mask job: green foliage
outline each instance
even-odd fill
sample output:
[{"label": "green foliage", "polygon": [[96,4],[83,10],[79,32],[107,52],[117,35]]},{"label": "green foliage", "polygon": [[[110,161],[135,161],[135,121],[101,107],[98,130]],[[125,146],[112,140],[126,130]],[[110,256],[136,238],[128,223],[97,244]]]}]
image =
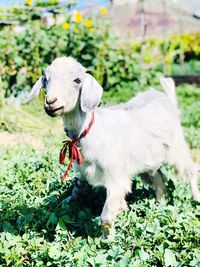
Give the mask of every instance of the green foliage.
[{"label": "green foliage", "polygon": [[102,191],[95,192],[91,188],[80,201],[71,202],[69,197],[72,189],[72,175],[65,185],[61,183],[60,176],[64,169],[58,163],[55,146],[43,151],[37,151],[27,147],[4,148],[1,152],[0,163],[2,167],[0,173],[0,206],[1,210],[0,219],[1,234],[0,239],[0,266],[120,266],[183,266],[197,266],[199,259],[198,241],[200,237],[199,224],[197,217],[198,211],[191,203],[189,189],[183,184],[177,181],[174,172],[168,168],[162,168],[169,178],[174,180],[176,190],[173,194],[173,205],[169,205],[166,200],[156,203],[153,193],[149,193],[143,186],[138,178],[134,177],[133,193],[129,198],[130,211],[121,213],[115,224],[116,229],[115,236],[111,235],[110,240],[104,241],[100,238],[101,230],[99,217],[103,202]]},{"label": "green foliage", "polygon": [[[105,91],[110,91],[111,96],[121,90],[129,91],[127,89],[133,90],[134,95],[137,91],[137,86],[131,86],[138,84],[145,86],[158,83],[158,77],[161,71],[168,74],[180,71],[176,65],[185,60],[192,59],[200,54],[199,48],[200,42],[199,34],[184,35],[161,39],[150,39],[146,40],[143,51],[144,66],[139,65],[140,53],[140,42],[128,43],[120,43],[118,38],[109,31],[109,24],[105,17],[89,19],[79,14],[79,18],[74,18],[68,13],[62,25],[54,25],[49,28],[40,19],[40,15],[36,16],[37,10],[32,6],[28,12],[18,9],[10,10],[11,14],[16,16],[19,19],[23,18],[24,23],[22,31],[16,33],[14,25],[5,27],[0,30],[0,44],[1,48],[0,61],[0,74],[2,81],[2,86],[5,98],[11,95],[17,96],[21,91],[25,92],[29,90],[37,79],[41,76],[43,71],[55,58],[63,55],[68,56],[73,56],[89,69],[102,85]],[[190,70],[199,73],[198,61],[194,60],[189,62]],[[48,5],[52,1],[48,2],[40,2]]]},{"label": "green foliage", "polygon": [[[199,73],[199,65],[197,59],[200,54],[200,33],[190,34],[169,36],[164,38],[149,39],[145,42],[143,50],[144,52],[143,58],[145,63],[151,68],[162,70],[166,74],[170,75],[171,74],[188,74],[187,70],[189,69],[191,74],[195,73]],[[139,51],[140,44],[139,42],[135,44],[134,43],[133,48],[135,51]],[[189,64],[187,63],[189,60]]]},{"label": "green foliage", "polygon": [[195,147],[200,148],[200,96],[200,92],[199,88],[191,86],[186,85],[182,85],[182,86],[177,87],[177,93],[179,101],[179,105],[181,108],[181,112],[182,124],[184,127],[185,136],[187,141],[190,145],[190,147],[195,148]]},{"label": "green foliage", "polygon": [[198,75],[200,71],[200,62],[197,60],[196,60],[192,59],[194,60],[189,60],[189,61],[184,63],[181,65],[176,63],[172,65],[172,74],[177,75],[196,75],[194,74]]},{"label": "green foliage", "polygon": [[[9,128],[11,133],[18,132],[27,133],[34,129],[37,139],[42,138],[45,145],[42,150],[34,149],[32,145],[18,145],[2,146],[0,152],[0,257],[0,266],[103,266],[107,267],[142,266],[150,267],[155,266],[198,266],[200,261],[199,246],[200,232],[199,213],[197,204],[191,200],[191,194],[188,186],[184,182],[179,182],[173,169],[165,165],[161,170],[168,178],[168,192],[166,198],[156,203],[154,192],[141,183],[140,177],[133,177],[132,193],[127,199],[130,208],[129,212],[122,212],[118,217],[113,231],[109,240],[103,241],[101,237],[100,215],[105,198],[105,190],[88,188],[77,201],[71,201],[70,197],[73,186],[73,171],[65,184],[61,182],[60,178],[65,169],[58,161],[58,156],[62,138],[59,132],[54,133],[49,130],[58,127],[57,120],[51,120],[43,116],[39,102],[36,101],[22,108],[5,106],[1,111],[2,117],[6,119],[9,126],[15,117],[18,127]],[[177,88],[179,104],[183,110],[195,101],[199,101],[200,97],[197,88],[182,86]],[[200,148],[200,139],[196,139],[196,133],[200,133],[195,121],[185,124],[186,136],[192,147]],[[106,95],[106,102],[118,102],[124,98],[122,91],[117,91],[113,99]],[[19,120],[13,114],[23,114]]]},{"label": "green foliage", "polygon": [[46,1],[36,0],[36,6],[46,7],[47,6],[53,6],[58,4],[58,0],[50,0]]},{"label": "green foliage", "polygon": [[65,25],[55,25],[48,29],[37,20],[31,21],[25,26],[25,30],[19,33],[13,32],[13,27],[7,27],[0,31],[0,43],[2,48],[0,58],[0,72],[5,90],[5,98],[12,94],[17,96],[19,92],[29,90],[33,83],[36,81],[48,64],[52,62],[55,58],[63,55],[68,56],[73,56],[92,71],[94,75],[104,87],[105,90],[115,87],[122,87],[123,83],[137,81],[140,75],[140,69],[137,62],[137,55],[129,47],[125,50],[119,47],[116,42],[116,38],[106,30],[103,31],[98,22],[93,21],[94,25],[88,28],[85,23],[75,23],[69,15],[66,19],[70,26],[66,30]]}]

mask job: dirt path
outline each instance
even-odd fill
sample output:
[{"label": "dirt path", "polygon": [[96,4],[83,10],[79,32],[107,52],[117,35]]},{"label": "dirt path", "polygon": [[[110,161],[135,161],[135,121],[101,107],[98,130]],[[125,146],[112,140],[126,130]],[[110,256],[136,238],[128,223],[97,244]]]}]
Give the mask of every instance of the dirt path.
[{"label": "dirt path", "polygon": [[0,145],[16,145],[25,144],[30,145],[37,149],[42,149],[44,148],[44,144],[41,139],[35,137],[29,134],[21,133],[14,133],[4,132],[0,132]]}]

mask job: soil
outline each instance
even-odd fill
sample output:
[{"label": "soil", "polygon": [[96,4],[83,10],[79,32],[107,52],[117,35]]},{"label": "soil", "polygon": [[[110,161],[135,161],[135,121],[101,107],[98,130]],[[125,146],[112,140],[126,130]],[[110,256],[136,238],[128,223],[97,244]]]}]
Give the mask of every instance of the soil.
[{"label": "soil", "polygon": [[4,132],[0,132],[0,145],[14,145],[25,144],[30,145],[37,149],[42,149],[44,148],[44,144],[41,139],[35,137],[29,134],[14,133]]}]

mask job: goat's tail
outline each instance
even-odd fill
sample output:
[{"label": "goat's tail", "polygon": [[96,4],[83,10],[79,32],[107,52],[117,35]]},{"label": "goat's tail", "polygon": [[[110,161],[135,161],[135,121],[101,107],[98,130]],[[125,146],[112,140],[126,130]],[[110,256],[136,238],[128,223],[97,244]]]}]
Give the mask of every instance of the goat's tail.
[{"label": "goat's tail", "polygon": [[168,78],[162,77],[164,78],[160,78],[160,83],[162,86],[166,94],[172,103],[176,106],[177,106],[177,100],[175,90],[175,84],[173,79],[172,78]]}]

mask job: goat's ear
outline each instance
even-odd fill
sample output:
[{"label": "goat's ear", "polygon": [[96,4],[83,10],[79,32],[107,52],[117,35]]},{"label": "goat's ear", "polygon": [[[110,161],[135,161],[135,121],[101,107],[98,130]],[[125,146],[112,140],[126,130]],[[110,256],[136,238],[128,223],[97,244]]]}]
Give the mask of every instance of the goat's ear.
[{"label": "goat's ear", "polygon": [[81,92],[80,102],[82,111],[86,112],[94,110],[94,109],[100,102],[102,96],[103,90],[103,89],[100,85],[95,79],[94,77],[87,73],[85,73],[85,74],[82,87]]},{"label": "goat's ear", "polygon": [[25,104],[29,102],[34,98],[39,95],[40,92],[43,87],[43,77],[40,77],[37,82],[36,82],[32,88],[32,89],[28,97],[24,102],[23,104]]}]

